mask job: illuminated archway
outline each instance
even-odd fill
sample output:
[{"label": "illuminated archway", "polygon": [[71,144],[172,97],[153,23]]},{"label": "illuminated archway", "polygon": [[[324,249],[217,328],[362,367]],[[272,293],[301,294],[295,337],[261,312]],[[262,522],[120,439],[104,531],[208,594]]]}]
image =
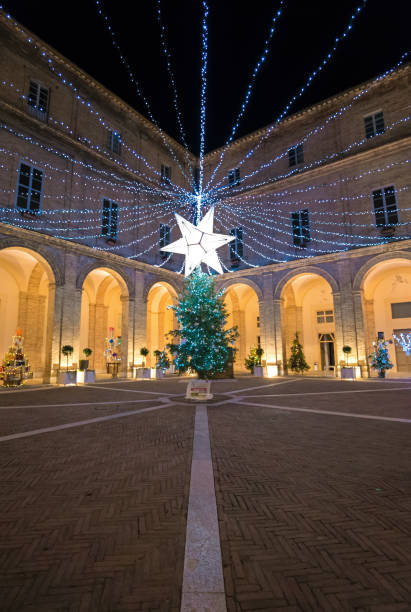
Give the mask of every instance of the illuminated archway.
[{"label": "illuminated archway", "polygon": [[[380,261],[366,271],[362,279],[363,301],[363,311],[365,323],[367,354],[371,353],[378,332],[383,332],[386,339],[391,339],[393,334],[402,331],[411,332],[411,259],[399,257]],[[393,344],[389,347],[390,358],[395,366],[389,372],[391,376],[411,376],[411,357],[407,357],[400,347]]]},{"label": "illuminated archway", "polygon": [[245,371],[244,360],[248,355],[252,347],[261,346],[259,301],[257,293],[249,284],[241,283],[236,283],[231,285],[226,289],[225,298],[225,302],[228,313],[227,327],[238,326],[239,336],[235,344],[236,352],[234,366],[235,370],[240,371]]},{"label": "illuminated archway", "polygon": [[11,344],[12,337],[18,328],[22,329],[24,340],[24,352],[29,361],[35,379],[48,381],[51,373],[51,351],[55,289],[55,276],[51,266],[43,256],[33,250],[17,246],[0,249],[0,361]]},{"label": "illuminated archway", "polygon": [[291,353],[291,345],[297,331],[299,334],[299,339],[303,347],[306,360],[310,367],[310,373],[317,371],[328,373],[332,373],[338,361],[335,343],[335,320],[334,305],[331,284],[322,276],[308,271],[292,277],[283,285],[281,293],[281,308],[283,351],[283,358],[286,365]]},{"label": "illuminated archway", "polygon": [[147,298],[147,347],[149,350],[149,354],[146,359],[146,363],[148,367],[152,367],[156,362],[152,351],[159,350],[163,350],[168,340],[165,335],[170,331],[176,328],[176,321],[174,311],[168,307],[172,305],[176,302],[177,295],[173,287],[165,282],[158,282],[151,287]]},{"label": "illuminated archway", "polygon": [[93,351],[90,360],[90,367],[96,370],[97,375],[106,372],[106,363],[105,352],[107,339],[111,332],[115,339],[119,338],[120,342],[118,352],[121,357],[121,364],[120,369],[124,376],[127,372],[129,356],[128,351],[128,290],[123,278],[114,270],[102,267],[94,269],[88,273],[83,283],[81,310],[80,337],[80,359],[84,357],[82,353],[83,349],[87,347]]}]

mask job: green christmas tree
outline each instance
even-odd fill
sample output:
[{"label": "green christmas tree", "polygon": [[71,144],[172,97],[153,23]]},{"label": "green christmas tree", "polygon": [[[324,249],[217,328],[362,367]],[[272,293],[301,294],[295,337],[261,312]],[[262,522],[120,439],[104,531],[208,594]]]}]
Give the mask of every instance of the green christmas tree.
[{"label": "green christmas tree", "polygon": [[388,341],[381,339],[377,339],[377,341],[373,343],[375,349],[373,353],[369,357],[371,360],[371,367],[379,371],[379,376],[385,377],[385,371],[394,367],[389,357],[388,344],[392,344],[392,341]]},{"label": "green christmas tree", "polygon": [[299,373],[303,374],[303,372],[310,369],[310,367],[307,363],[304,355],[303,348],[299,340],[299,332],[296,332],[295,337],[292,343],[291,348],[291,355],[288,361],[288,366],[290,370]]},{"label": "green christmas tree", "polygon": [[198,268],[186,279],[184,289],[177,306],[170,306],[175,312],[180,328],[169,333],[177,342],[169,343],[168,348],[174,356],[174,363],[180,374],[190,368],[196,372],[199,378],[208,379],[216,373],[224,371],[229,355],[229,350],[238,336],[237,328],[224,329],[227,319],[227,313],[223,299],[224,291],[216,291],[213,277],[203,273]]}]

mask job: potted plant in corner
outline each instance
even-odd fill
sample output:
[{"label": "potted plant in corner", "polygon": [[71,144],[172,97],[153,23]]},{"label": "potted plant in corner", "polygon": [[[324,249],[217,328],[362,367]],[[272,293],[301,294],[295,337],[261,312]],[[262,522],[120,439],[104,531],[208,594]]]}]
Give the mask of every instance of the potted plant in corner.
[{"label": "potted plant in corner", "polygon": [[64,345],[61,350],[62,354],[66,357],[67,363],[66,370],[60,370],[58,374],[58,383],[65,385],[76,385],[76,370],[69,370],[68,360],[70,355],[72,355],[74,350],[73,346],[69,345]]},{"label": "potted plant in corner", "polygon": [[349,367],[349,355],[351,354],[352,350],[351,346],[345,345],[341,348],[345,356],[345,365],[341,365],[341,379],[356,379],[356,367],[353,365]]},{"label": "potted plant in corner", "polygon": [[150,368],[146,368],[146,363],[145,359],[149,353],[149,349],[146,347],[142,347],[140,350],[140,354],[143,358],[142,363],[142,367],[136,369],[136,378],[141,379],[150,379]]},{"label": "potted plant in corner", "polygon": [[263,368],[261,363],[261,359],[264,351],[260,346],[256,347],[251,347],[249,355],[245,360],[245,365],[248,370],[255,376],[262,377],[263,375]]},{"label": "potted plant in corner", "polygon": [[79,369],[77,373],[77,382],[84,383],[95,383],[95,370],[91,370],[88,368],[89,364],[89,359],[88,359],[91,355],[93,351],[89,348],[84,348],[83,353],[87,359],[82,359],[79,363]]},{"label": "potted plant in corner", "polygon": [[389,357],[388,344],[392,344],[391,340],[387,342],[385,339],[380,338],[372,344],[375,348],[373,353],[368,356],[371,360],[371,367],[378,371],[378,378],[385,378],[385,371],[394,367]]}]

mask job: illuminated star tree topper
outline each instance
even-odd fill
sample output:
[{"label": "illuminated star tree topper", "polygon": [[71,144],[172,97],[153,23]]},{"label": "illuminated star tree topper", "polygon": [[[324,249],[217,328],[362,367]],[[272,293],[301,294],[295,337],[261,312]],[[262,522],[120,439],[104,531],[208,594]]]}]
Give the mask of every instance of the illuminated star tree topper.
[{"label": "illuminated star tree topper", "polygon": [[236,237],[214,233],[213,231],[214,209],[212,206],[197,226],[175,213],[176,219],[183,237],[167,246],[161,248],[162,251],[173,253],[179,253],[185,255],[185,277],[189,276],[201,263],[205,263],[222,275],[223,271],[217,254],[216,249],[227,244]]}]

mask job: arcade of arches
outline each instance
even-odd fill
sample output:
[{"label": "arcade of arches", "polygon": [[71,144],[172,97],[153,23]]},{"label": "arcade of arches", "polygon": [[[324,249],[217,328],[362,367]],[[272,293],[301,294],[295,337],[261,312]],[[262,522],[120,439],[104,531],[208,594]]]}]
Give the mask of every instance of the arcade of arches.
[{"label": "arcade of arches", "polygon": [[[166,342],[165,334],[176,327],[174,312],[168,307],[176,302],[176,289],[168,282],[161,280],[161,270],[146,291],[145,270],[132,270],[136,278],[140,278],[140,293],[132,294],[129,278],[108,266],[94,267],[77,286],[76,281],[80,273],[80,265],[74,254],[71,260],[72,269],[66,268],[60,279],[56,278],[56,266],[32,248],[9,246],[0,250],[0,361],[8,348],[17,328],[23,329],[25,354],[28,358],[36,380],[54,380],[61,358],[61,345],[68,344],[75,346],[71,364],[76,367],[85,347],[92,348],[90,366],[99,375],[106,374],[105,349],[109,333],[121,340],[122,375],[132,376],[133,366],[141,364],[140,348],[145,345],[150,351],[145,364],[154,366],[153,350],[163,350]],[[260,344],[265,352],[262,360],[269,364],[276,363],[282,372],[289,357],[291,342],[298,331],[311,373],[334,375],[345,358],[341,348],[345,343],[353,346],[352,361],[359,364],[363,375],[368,376],[367,358],[378,332],[384,332],[386,338],[391,338],[393,333],[411,332],[411,254],[393,251],[389,256],[365,259],[350,275],[349,283],[345,284],[314,268],[291,275],[289,267],[287,280],[282,286],[280,273],[276,273],[278,293],[274,295],[274,280],[269,291],[263,291],[259,284],[262,275],[257,271],[248,273],[249,281],[231,280],[226,289],[225,302],[229,314],[227,326],[237,325],[239,330],[235,368],[238,373],[244,372],[244,361],[252,347]],[[411,359],[395,343],[389,349],[394,368],[389,375],[394,377],[411,376]]]}]

